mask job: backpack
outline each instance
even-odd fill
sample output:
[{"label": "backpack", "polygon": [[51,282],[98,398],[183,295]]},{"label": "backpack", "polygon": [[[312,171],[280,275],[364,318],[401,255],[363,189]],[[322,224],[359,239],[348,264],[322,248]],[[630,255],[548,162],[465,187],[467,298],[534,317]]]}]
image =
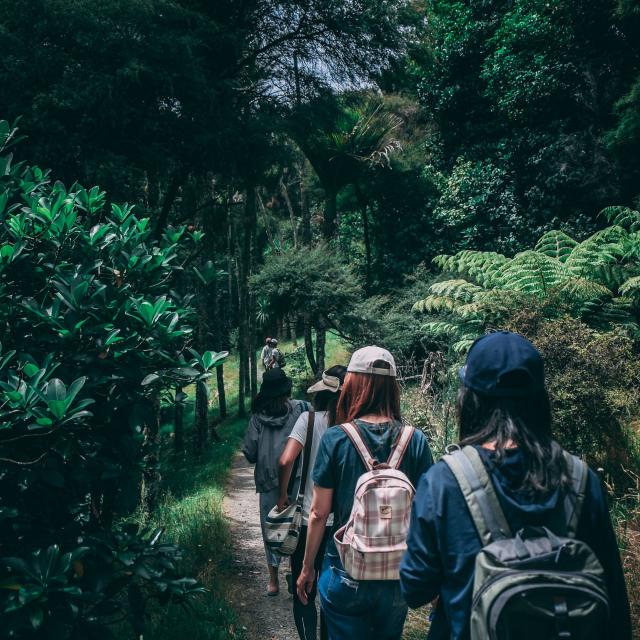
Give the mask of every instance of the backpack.
[{"label": "backpack", "polygon": [[404,473],[398,469],[414,432],[414,428],[409,426],[403,427],[386,464],[378,464],[370,452],[356,424],[350,423],[340,425],[356,448],[367,470],[358,480],[355,491],[353,506],[348,522],[335,533],[334,540],[345,571],[355,580],[399,580],[399,567],[401,559],[407,547],[406,543],[412,502],[415,490],[412,484]]},{"label": "backpack", "polygon": [[313,440],[315,419],[315,411],[309,411],[305,444],[302,456],[303,461],[301,478],[296,501],[279,512],[276,505],[270,511],[265,520],[266,546],[274,552],[282,556],[289,556],[293,555],[297,547],[303,519],[303,504]]},{"label": "backpack", "polygon": [[547,527],[525,527],[513,535],[500,505],[490,477],[477,450],[470,445],[442,457],[457,479],[483,546],[476,557],[470,627],[472,640],[540,640],[544,639],[589,640],[607,637],[609,605],[602,566],[589,546],[575,538],[585,493],[588,474],[588,465],[564,451],[573,487],[564,498],[563,512],[554,529],[560,536]]}]

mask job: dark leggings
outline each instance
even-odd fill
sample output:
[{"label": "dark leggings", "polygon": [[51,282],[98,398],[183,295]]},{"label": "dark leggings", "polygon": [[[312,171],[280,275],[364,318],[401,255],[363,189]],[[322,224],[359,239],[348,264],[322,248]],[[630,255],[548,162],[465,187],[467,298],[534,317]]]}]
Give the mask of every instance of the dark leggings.
[{"label": "dark leggings", "polygon": [[[314,565],[316,575],[312,591],[308,595],[308,605],[303,605],[298,598],[295,585],[302,569],[304,555],[306,546],[307,526],[301,526],[299,541],[294,553],[291,557],[291,563],[293,592],[293,614],[298,633],[301,640],[317,640],[317,612],[315,602],[319,573],[322,566],[327,539],[331,531],[327,528],[316,557]],[[324,617],[321,611],[320,618],[320,640],[327,640],[328,638]]]}]

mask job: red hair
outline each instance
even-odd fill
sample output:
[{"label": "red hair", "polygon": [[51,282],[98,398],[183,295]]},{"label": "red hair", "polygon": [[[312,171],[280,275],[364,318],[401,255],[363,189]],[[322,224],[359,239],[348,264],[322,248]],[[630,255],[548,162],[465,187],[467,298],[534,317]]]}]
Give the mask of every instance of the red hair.
[{"label": "red hair", "polygon": [[349,372],[346,377],[339,399],[336,411],[336,419],[339,424],[347,423],[366,414],[385,415],[392,419],[401,420],[400,405],[400,390],[395,377],[381,375]]}]

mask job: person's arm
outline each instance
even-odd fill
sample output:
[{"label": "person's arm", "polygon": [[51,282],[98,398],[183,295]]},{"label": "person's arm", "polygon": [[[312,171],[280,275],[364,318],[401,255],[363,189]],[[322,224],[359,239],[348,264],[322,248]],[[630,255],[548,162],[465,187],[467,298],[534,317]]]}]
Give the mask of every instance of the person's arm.
[{"label": "person's arm", "polygon": [[296,584],[298,598],[305,606],[308,601],[308,593],[312,590],[315,579],[315,571],[314,566],[316,557],[324,535],[327,520],[332,510],[333,490],[317,486],[314,486],[312,504],[310,510],[305,551],[302,570]]},{"label": "person's arm", "polygon": [[258,443],[260,432],[258,422],[254,415],[250,420],[244,440],[242,451],[249,463],[254,464],[257,462],[257,457]]},{"label": "person's arm", "polygon": [[283,510],[288,504],[288,488],[293,467],[295,462],[303,449],[303,444],[293,437],[289,437],[284,450],[279,460],[278,476],[279,484],[279,497],[277,503],[277,507],[279,511]]},{"label": "person's arm", "polygon": [[410,608],[416,608],[428,603],[438,596],[440,589],[443,574],[436,541],[434,509],[432,507],[431,492],[425,475],[419,483],[415,498],[413,503],[409,531],[407,541],[407,549],[400,564],[400,583],[402,595]]}]

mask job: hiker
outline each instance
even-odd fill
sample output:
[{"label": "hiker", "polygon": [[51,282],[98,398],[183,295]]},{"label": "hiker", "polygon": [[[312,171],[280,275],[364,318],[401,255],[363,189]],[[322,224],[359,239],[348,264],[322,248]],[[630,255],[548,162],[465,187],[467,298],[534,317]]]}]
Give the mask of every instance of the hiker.
[{"label": "hiker", "polygon": [[278,479],[278,460],[284,449],[288,437],[296,421],[302,412],[308,410],[309,406],[307,402],[289,399],[293,381],[280,369],[265,371],[259,392],[254,399],[252,405],[252,415],[249,422],[242,450],[248,462],[255,465],[254,475],[257,493],[259,493],[260,517],[263,538],[269,573],[268,595],[275,597],[279,592],[278,569],[281,557],[269,550],[266,543],[265,524],[266,516],[279,498]]},{"label": "hiker", "polygon": [[271,358],[273,349],[271,345],[272,337],[266,337],[265,344],[261,352],[261,361],[263,369],[263,375],[270,367]]},{"label": "hiker", "polygon": [[[302,452],[308,456],[308,461],[303,462],[306,471],[301,528],[297,546],[291,558],[292,580],[294,585],[301,573],[306,544],[309,513],[312,501],[313,485],[311,475],[322,437],[330,425],[335,425],[337,403],[347,369],[340,365],[336,365],[323,372],[322,378],[307,390],[307,394],[313,394],[313,410],[301,414],[293,428],[284,451],[280,459],[279,497],[277,505],[281,511],[289,503],[287,491],[294,464]],[[293,588],[293,608],[294,620],[301,640],[317,640],[317,614],[315,605],[316,585],[308,595],[308,602],[304,605]],[[333,521],[329,515],[314,566],[316,579],[324,556],[324,551]],[[328,638],[324,618],[321,614],[320,627],[322,640]],[[311,434],[310,444],[307,449],[307,434]]]},{"label": "hiker", "polygon": [[[540,354],[526,338],[510,332],[495,332],[479,338],[471,347],[460,375],[461,383],[457,401],[460,447],[431,468],[419,482],[413,506],[407,551],[400,567],[402,594],[412,609],[438,598],[428,638],[462,640],[481,638],[574,638],[582,640],[607,637],[622,640],[631,639],[628,599],[615,535],[611,524],[605,493],[596,474],[578,459],[569,455],[552,439],[550,401],[544,385],[544,366]],[[607,621],[605,593],[598,573],[603,569],[610,610]],[[490,542],[491,550],[480,552]]]},{"label": "hiker", "polygon": [[278,340],[272,337],[271,342],[271,356],[270,361],[269,368],[284,368],[284,355],[278,348]]},{"label": "hiker", "polygon": [[[341,425],[327,430],[321,441],[312,476],[315,483],[302,570],[297,582],[297,595],[303,603],[307,602],[315,580],[315,561],[320,548],[329,514],[334,513],[333,535],[328,541],[318,587],[329,636],[333,640],[400,640],[408,607],[401,597],[398,576],[399,561],[405,546],[404,534],[408,526],[413,484],[432,464],[432,455],[423,432],[403,424],[400,412],[400,396],[394,359],[387,350],[374,346],[358,349],[352,356],[338,403],[336,420]],[[362,475],[369,495],[379,505],[380,509],[351,521],[352,509],[357,499],[358,509],[362,509],[361,495],[355,496],[356,487]],[[364,526],[364,535],[377,528],[379,539],[386,546],[382,552],[366,547],[361,554],[354,549],[359,540],[366,545],[362,535]],[[381,494],[370,480],[379,473]],[[389,467],[370,472],[379,463]],[[343,559],[352,571],[350,575],[343,563]],[[364,575],[367,579],[357,579],[354,574]],[[383,505],[386,496],[392,501]]]}]

